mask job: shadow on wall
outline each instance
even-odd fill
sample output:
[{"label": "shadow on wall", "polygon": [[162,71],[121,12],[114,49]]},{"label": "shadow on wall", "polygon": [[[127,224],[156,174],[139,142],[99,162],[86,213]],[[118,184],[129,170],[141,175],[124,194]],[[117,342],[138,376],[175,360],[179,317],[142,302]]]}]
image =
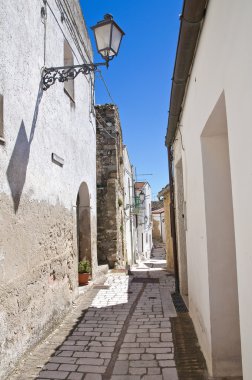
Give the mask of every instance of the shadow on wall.
[{"label": "shadow on wall", "polygon": [[24,122],[22,120],[15,144],[9,164],[6,172],[7,178],[11,192],[15,214],[18,210],[20,201],[22,193],[26,178],[27,169],[29,161],[30,151],[30,147],[33,139],[36,126],[40,103],[43,95],[42,82],[40,82],[34,113],[32,122],[32,126],[29,139],[28,139]]}]

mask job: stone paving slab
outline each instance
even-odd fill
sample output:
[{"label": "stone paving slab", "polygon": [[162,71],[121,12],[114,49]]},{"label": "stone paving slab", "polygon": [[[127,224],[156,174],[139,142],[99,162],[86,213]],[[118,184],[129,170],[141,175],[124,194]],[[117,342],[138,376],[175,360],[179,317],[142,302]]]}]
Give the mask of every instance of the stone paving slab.
[{"label": "stone paving slab", "polygon": [[130,281],[129,275],[110,274],[105,282],[107,286],[103,289],[92,289],[80,298],[73,312],[69,314],[63,323],[21,363],[19,368],[7,380],[52,380],[56,379],[79,380],[178,380],[174,359],[174,350],[171,331],[170,317],[177,316],[171,299],[170,291],[173,287],[173,280],[162,270],[158,272],[155,268],[152,272],[149,268],[141,272],[138,270],[133,274],[139,277],[150,277],[159,278],[159,283],[135,282]]}]

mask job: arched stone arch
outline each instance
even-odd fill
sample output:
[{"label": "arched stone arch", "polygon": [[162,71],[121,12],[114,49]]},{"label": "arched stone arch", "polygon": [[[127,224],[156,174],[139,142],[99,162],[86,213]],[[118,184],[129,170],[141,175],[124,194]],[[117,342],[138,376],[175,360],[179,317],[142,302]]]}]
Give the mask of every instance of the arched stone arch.
[{"label": "arched stone arch", "polygon": [[88,187],[86,182],[82,182],[80,186],[79,191],[77,197],[77,203],[76,207],[77,211],[77,234],[78,252],[79,260],[86,259],[91,262],[92,257],[91,252],[91,234],[90,211],[90,197]]}]

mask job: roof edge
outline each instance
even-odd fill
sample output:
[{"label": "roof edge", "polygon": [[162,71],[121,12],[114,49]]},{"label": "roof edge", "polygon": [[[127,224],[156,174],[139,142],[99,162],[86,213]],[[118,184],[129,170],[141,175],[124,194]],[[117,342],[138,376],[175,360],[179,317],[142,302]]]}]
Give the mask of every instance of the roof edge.
[{"label": "roof edge", "polygon": [[170,101],[168,122],[167,131],[165,139],[165,144],[167,147],[171,145],[174,139],[177,128],[177,124],[179,120],[181,112],[181,108],[184,98],[193,63],[197,48],[199,38],[208,3],[208,0],[184,0],[179,33],[175,62],[172,80],[172,85],[170,97]]}]

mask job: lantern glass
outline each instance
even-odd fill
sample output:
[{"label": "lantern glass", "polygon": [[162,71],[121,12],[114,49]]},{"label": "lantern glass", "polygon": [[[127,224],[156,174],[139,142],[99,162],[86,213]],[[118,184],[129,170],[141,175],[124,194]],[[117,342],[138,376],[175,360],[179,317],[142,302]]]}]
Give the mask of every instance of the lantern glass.
[{"label": "lantern glass", "polygon": [[97,46],[98,51],[103,57],[109,56],[110,46],[111,26],[110,24],[106,24],[104,25],[98,26],[94,29],[95,31],[95,35]]},{"label": "lantern glass", "polygon": [[124,33],[117,24],[113,21],[113,17],[110,15],[105,15],[103,21],[99,22],[91,28],[94,32],[96,41],[97,49],[98,51],[107,62],[114,57],[118,53],[122,37],[123,37]]},{"label": "lantern glass", "polygon": [[113,27],[112,31],[111,48],[114,52],[115,56],[118,53],[121,41],[123,35],[120,29],[114,24]]}]

